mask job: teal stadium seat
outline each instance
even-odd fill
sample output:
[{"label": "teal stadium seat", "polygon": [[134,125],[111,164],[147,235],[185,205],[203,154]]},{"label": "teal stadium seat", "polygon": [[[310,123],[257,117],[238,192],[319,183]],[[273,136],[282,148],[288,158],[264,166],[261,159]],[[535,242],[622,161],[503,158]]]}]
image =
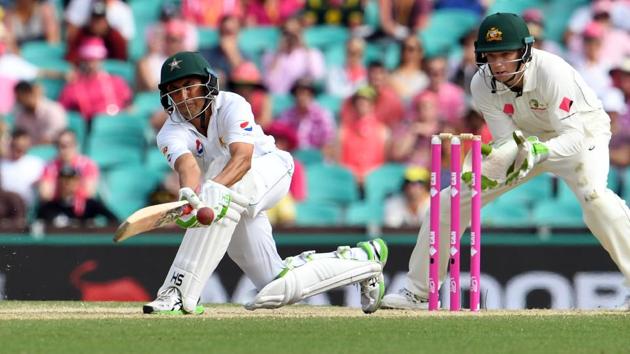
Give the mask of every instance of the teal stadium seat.
[{"label": "teal stadium seat", "polygon": [[296,205],[296,220],[295,222],[297,226],[332,226],[340,224],[342,212],[340,207],[334,203],[318,202],[304,202]]},{"label": "teal stadium seat", "polygon": [[155,112],[163,109],[160,102],[160,91],[148,91],[146,92],[140,92],[136,94],[133,100],[132,107],[134,114],[135,114],[148,120],[151,116]]},{"label": "teal stadium seat", "polygon": [[148,148],[146,154],[145,165],[148,170],[162,177],[166,175],[171,169],[165,157],[160,150],[156,147]]},{"label": "teal stadium seat", "polygon": [[109,209],[121,220],[125,218],[135,211],[145,206],[147,202],[149,195],[156,187],[160,181],[159,175],[153,173],[142,166],[125,166],[113,169],[105,173],[102,180],[100,190],[101,197]]},{"label": "teal stadium seat", "polygon": [[200,49],[211,48],[215,46],[219,43],[219,34],[217,29],[208,27],[197,27],[199,46]]},{"label": "teal stadium seat", "polygon": [[431,15],[428,26],[423,30],[419,34],[427,57],[438,55],[447,55],[455,48],[459,46],[459,39],[465,34],[477,26],[480,21],[480,17],[475,13],[471,11],[460,9],[440,9],[434,11]]},{"label": "teal stadium seat", "polygon": [[264,52],[276,50],[280,37],[280,30],[276,27],[245,27],[240,31],[238,40],[240,48],[251,57],[254,62],[255,62],[259,68],[261,63],[261,58]]},{"label": "teal stadium seat", "polygon": [[357,202],[350,205],[345,214],[345,225],[358,225],[362,226],[373,225],[382,225],[384,218],[384,206],[382,201],[371,201],[367,202]]},{"label": "teal stadium seat", "polygon": [[305,165],[319,164],[323,162],[323,156],[321,151],[317,149],[300,149],[292,152],[292,154],[294,157]]},{"label": "teal stadium seat", "polygon": [[524,203],[527,205],[531,205],[543,200],[547,200],[553,198],[553,175],[545,173],[537,176],[528,182],[517,187],[504,194],[501,198],[507,198],[514,200],[518,203]]},{"label": "teal stadium seat", "polygon": [[307,165],[306,168],[308,188],[308,202],[332,202],[341,205],[347,205],[358,200],[358,187],[352,172],[343,166],[335,164],[318,164],[316,165]]},{"label": "teal stadium seat", "polygon": [[292,107],[294,104],[294,97],[290,94],[271,94],[272,111],[272,115],[274,118],[277,117],[285,111]]},{"label": "teal stadium seat", "polygon": [[[625,178],[628,181],[627,174],[628,173],[620,175],[620,172],[614,168],[610,168],[608,176],[608,188],[617,193],[619,192],[621,179]],[[564,201],[573,201],[577,199],[573,192],[569,187],[562,179],[558,179],[557,199]],[[627,181],[622,184],[627,190]],[[625,191],[621,191],[621,196],[626,196]]]},{"label": "teal stadium seat", "polygon": [[326,94],[319,94],[316,98],[317,103],[324,108],[329,110],[333,116],[333,117],[338,123],[339,119],[339,115],[341,108],[343,99],[337,96],[330,95]]},{"label": "teal stadium seat", "polygon": [[575,198],[573,201],[567,200],[547,200],[537,203],[532,212],[532,220],[536,225],[543,226],[568,227],[585,227],[582,218],[582,214],[581,207]]},{"label": "teal stadium seat", "polygon": [[135,85],[135,69],[133,64],[129,62],[118,60],[108,59],[103,61],[103,69],[112,75],[116,75],[122,77],[132,89]]},{"label": "teal stadium seat", "polygon": [[27,154],[29,155],[38,157],[46,161],[50,161],[50,160],[54,159],[57,154],[57,150],[55,144],[45,144],[41,145],[37,145],[33,146],[28,150]]},{"label": "teal stadium seat", "polygon": [[398,193],[404,180],[404,177],[406,166],[401,164],[392,163],[388,163],[369,173],[366,177],[364,187],[367,199],[375,202],[379,201],[382,202],[389,195]]},{"label": "teal stadium seat", "polygon": [[321,26],[314,26],[307,28],[304,32],[304,40],[309,47],[319,48],[320,50],[324,50],[329,47],[339,44],[344,44],[350,38],[350,34],[347,28],[340,26],[323,25]]},{"label": "teal stadium seat", "polygon": [[77,139],[77,143],[80,151],[84,151],[85,147],[86,134],[87,130],[86,123],[84,119],[79,112],[73,111],[67,111],[68,126],[67,127],[75,133]]},{"label": "teal stadium seat", "polygon": [[56,61],[63,61],[66,50],[66,46],[63,41],[56,44],[52,44],[45,41],[30,41],[23,44],[20,49],[20,55],[26,60],[31,63],[39,66],[44,65],[49,61],[53,60]]},{"label": "teal stadium seat", "polygon": [[89,156],[98,164],[101,169],[109,169],[123,165],[141,165],[145,156],[145,149],[146,145],[145,132],[148,129],[146,121],[138,117],[123,112],[115,116],[99,115],[93,119],[91,131],[87,144],[87,151]]},{"label": "teal stadium seat", "polygon": [[161,5],[165,0],[133,0],[128,2],[134,17],[135,33],[134,38],[128,42],[128,47],[129,59],[133,62],[135,62],[142,57],[146,50],[146,41],[145,32],[147,28],[158,20]]},{"label": "teal stadium seat", "polygon": [[482,210],[482,225],[487,226],[507,227],[514,226],[526,226],[531,224],[530,216],[530,212],[526,204],[521,203],[517,200],[506,198],[504,195],[486,205]]},{"label": "teal stadium seat", "polygon": [[378,0],[368,0],[365,6],[364,15],[364,23],[369,26],[373,28],[377,28],[380,26],[379,9]]},{"label": "teal stadium seat", "polygon": [[[492,14],[498,12],[509,12],[518,14],[522,14],[523,11],[530,8],[535,8],[544,9],[546,0],[495,0],[488,8],[486,14]],[[568,1],[566,0],[557,0],[553,2]],[[556,16],[563,16],[560,14],[553,14]],[[568,13],[563,17],[567,17],[570,15]]]}]

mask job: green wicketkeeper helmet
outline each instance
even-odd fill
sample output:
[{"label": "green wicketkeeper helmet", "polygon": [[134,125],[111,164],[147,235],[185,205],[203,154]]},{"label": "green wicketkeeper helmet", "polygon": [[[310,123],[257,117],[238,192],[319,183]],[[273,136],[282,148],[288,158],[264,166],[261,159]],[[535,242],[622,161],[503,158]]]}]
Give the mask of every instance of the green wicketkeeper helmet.
[{"label": "green wicketkeeper helmet", "polygon": [[172,104],[168,98],[168,93],[166,89],[167,84],[186,77],[196,76],[205,79],[208,90],[208,95],[211,97],[218,95],[219,91],[219,85],[217,76],[213,73],[209,64],[202,55],[197,52],[179,52],[166,59],[161,68],[160,82],[158,86],[161,96],[161,104],[167,110],[173,109]]},{"label": "green wicketkeeper helmet", "polygon": [[511,13],[495,13],[485,18],[482,22],[479,28],[477,41],[475,41],[475,51],[478,63],[483,63],[487,62],[482,53],[495,52],[518,50],[524,49],[522,60],[526,63],[531,57],[531,48],[534,41],[524,20],[518,15]]}]

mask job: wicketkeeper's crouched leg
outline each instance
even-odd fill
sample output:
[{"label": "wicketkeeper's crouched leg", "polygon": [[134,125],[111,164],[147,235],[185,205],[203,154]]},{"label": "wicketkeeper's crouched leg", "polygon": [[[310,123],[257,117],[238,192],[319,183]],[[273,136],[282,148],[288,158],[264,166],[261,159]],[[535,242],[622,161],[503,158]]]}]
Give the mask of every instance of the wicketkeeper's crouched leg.
[{"label": "wicketkeeper's crouched leg", "polygon": [[307,251],[295,257],[290,257],[285,260],[286,267],[275,280],[265,286],[257,295],[254,300],[246,305],[247,309],[252,310],[263,308],[271,309],[299,302],[311,296],[346,285],[360,283],[362,295],[362,305],[364,312],[369,313],[376,311],[384,293],[384,286],[382,271],[387,259],[388,253],[387,246],[381,238],[367,242],[361,242],[354,248],[347,246],[340,246],[336,251],[328,253],[317,253],[313,251]]}]

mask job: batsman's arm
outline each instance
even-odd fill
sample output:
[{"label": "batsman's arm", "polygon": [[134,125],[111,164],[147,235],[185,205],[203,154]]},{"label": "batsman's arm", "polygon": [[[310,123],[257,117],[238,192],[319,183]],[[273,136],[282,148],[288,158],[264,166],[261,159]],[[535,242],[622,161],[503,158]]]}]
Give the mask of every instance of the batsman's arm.
[{"label": "batsman's arm", "polygon": [[241,180],[242,178],[250,169],[254,150],[254,145],[252,144],[240,142],[232,142],[229,146],[231,157],[224,169],[213,179],[214,182],[229,187]]},{"label": "batsman's arm", "polygon": [[200,183],[202,174],[200,168],[192,154],[193,153],[185,153],[178,157],[174,164],[174,168],[177,173],[179,177],[180,188],[184,188],[187,187],[193,190],[198,190]]}]

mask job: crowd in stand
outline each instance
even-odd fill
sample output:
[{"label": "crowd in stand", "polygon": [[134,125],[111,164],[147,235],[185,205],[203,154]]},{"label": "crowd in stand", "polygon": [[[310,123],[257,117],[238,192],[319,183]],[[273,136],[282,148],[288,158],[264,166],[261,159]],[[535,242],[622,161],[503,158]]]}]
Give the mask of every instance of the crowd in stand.
[{"label": "crowd in stand", "polygon": [[[0,123],[0,227],[25,227],[29,220],[39,219],[56,226],[67,226],[75,223],[114,222],[119,218],[99,196],[99,178],[110,171],[93,160],[72,124],[71,116],[80,117],[89,137],[93,121],[107,117],[115,120],[125,112],[134,112],[152,127],[152,137],[167,118],[156,95],[153,109],[139,113],[135,101],[141,94],[156,92],[161,65],[168,56],[183,50],[200,51],[220,78],[221,89],[237,92],[250,103],[257,123],[284,149],[296,153],[296,171],[289,196],[268,214],[275,223],[290,224],[296,221],[296,204],[308,202],[307,161],[301,161],[299,152],[316,151],[321,157],[321,163],[338,164],[351,171],[359,188],[363,188],[367,175],[390,162],[406,166],[397,193],[384,201],[383,223],[388,226],[418,226],[428,203],[429,138],[437,132],[468,132],[482,135],[484,143],[492,139],[479,113],[470,104],[469,84],[477,68],[474,53],[475,25],[465,29],[453,48],[427,50],[430,39],[420,35],[431,26],[432,16],[445,11],[461,11],[479,19],[492,8],[493,1],[420,0],[143,0],[0,0],[0,113],[4,118]],[[629,28],[630,0],[597,0],[574,8],[570,14],[551,14],[569,18],[562,39],[553,41],[545,36],[546,15],[539,7],[520,10],[536,40],[535,46],[562,56],[569,61],[595,90],[612,119],[611,163],[622,172],[630,165],[630,39]],[[146,204],[169,201],[176,197],[177,182],[170,172],[147,198]],[[60,58],[30,62],[25,53],[32,43],[44,43],[64,50]],[[344,29],[338,33],[348,35],[338,47],[306,38],[306,32],[318,29]],[[264,51],[243,50],[242,31],[259,29],[260,36],[252,40]],[[133,68],[132,80],[110,69],[112,62],[126,63]],[[54,156],[43,157],[28,153],[48,144],[57,148]],[[270,29],[280,31],[272,47],[264,35]],[[155,14],[139,13],[140,4],[154,4]],[[62,82],[57,93],[45,83]],[[448,147],[443,162],[448,167]]]}]

